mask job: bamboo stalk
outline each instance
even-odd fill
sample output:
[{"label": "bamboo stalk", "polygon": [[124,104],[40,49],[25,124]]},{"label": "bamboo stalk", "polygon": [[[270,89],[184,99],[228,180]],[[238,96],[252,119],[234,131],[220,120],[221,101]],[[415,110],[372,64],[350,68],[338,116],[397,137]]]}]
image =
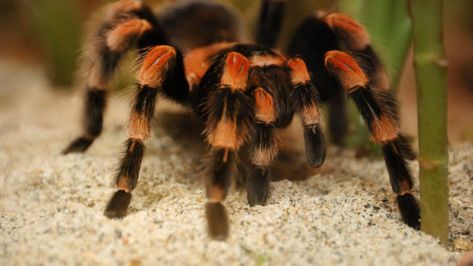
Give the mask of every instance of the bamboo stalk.
[{"label": "bamboo stalk", "polygon": [[421,230],[440,239],[442,243],[446,244],[448,240],[448,172],[447,165],[448,161],[447,144],[447,112],[446,61],[443,44],[443,19],[442,14],[443,0],[412,0],[412,12],[414,47],[414,62],[416,74],[418,113],[419,145],[420,180],[421,208]]}]

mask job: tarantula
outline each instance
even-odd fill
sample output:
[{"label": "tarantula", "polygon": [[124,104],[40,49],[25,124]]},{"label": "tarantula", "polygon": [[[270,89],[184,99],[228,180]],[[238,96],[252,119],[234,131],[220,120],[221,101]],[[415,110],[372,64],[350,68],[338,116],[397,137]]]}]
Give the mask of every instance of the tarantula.
[{"label": "tarantula", "polygon": [[223,203],[234,177],[240,174],[246,182],[248,205],[265,204],[269,194],[270,166],[277,157],[279,149],[275,129],[288,127],[296,113],[301,117],[307,162],[314,167],[319,167],[324,161],[326,150],[324,136],[320,126],[320,101],[328,104],[330,137],[335,144],[342,145],[347,131],[346,94],[354,101],[366,123],[372,141],[382,146],[383,152],[393,191],[397,194],[397,202],[404,222],[414,228],[419,228],[420,218],[417,201],[412,194],[413,181],[407,162],[415,157],[409,145],[400,133],[396,99],[389,93],[389,82],[378,57],[370,45],[370,38],[362,25],[343,14],[317,12],[303,20],[295,32],[284,54],[276,50],[275,46],[287,2],[279,0],[262,0],[256,43],[241,42],[241,21],[229,7],[208,1],[193,1],[168,7],[156,17],[148,6],[139,1],[123,0],[109,5],[105,17],[93,36],[86,53],[87,83],[86,87],[84,132],[65,149],[64,153],[84,152],[101,133],[109,83],[126,50],[137,49],[141,64],[137,75],[138,85],[132,107],[129,126],[129,136],[116,178],[117,190],[105,209],[105,216],[112,218],[125,216],[131,200],[131,192],[136,187],[145,148],[144,141],[149,138],[155,115],[155,107],[158,97],[163,96],[192,109],[205,125],[204,135],[212,159],[206,185],[207,201],[205,209],[210,237],[223,240],[229,233],[228,217]]}]

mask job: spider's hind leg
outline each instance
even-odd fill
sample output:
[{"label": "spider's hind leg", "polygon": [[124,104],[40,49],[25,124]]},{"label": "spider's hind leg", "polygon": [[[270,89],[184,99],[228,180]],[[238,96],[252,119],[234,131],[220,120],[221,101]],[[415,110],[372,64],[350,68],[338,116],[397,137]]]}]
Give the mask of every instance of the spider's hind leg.
[{"label": "spider's hind leg", "polygon": [[397,107],[397,103],[395,99],[388,91],[382,90],[370,85],[370,80],[353,56],[347,53],[339,51],[329,51],[325,57],[325,65],[328,70],[336,76],[347,93],[353,99],[366,123],[370,133],[371,139],[374,143],[382,145],[383,152],[393,191],[397,194],[397,202],[403,219],[406,224],[416,229],[420,229],[420,211],[416,198],[412,195],[413,183],[412,176],[407,161],[415,158],[415,155],[410,146],[402,136],[399,131],[399,123]]},{"label": "spider's hind leg", "polygon": [[105,19],[94,34],[84,54],[83,66],[86,77],[86,90],[83,119],[83,133],[73,141],[69,145],[63,152],[65,154],[73,152],[85,152],[97,137],[101,134],[103,125],[103,116],[106,105],[109,83],[123,56],[134,44],[137,44],[139,50],[149,46],[167,42],[165,37],[160,27],[149,8],[138,1],[130,1],[121,1],[108,6],[108,14]]}]

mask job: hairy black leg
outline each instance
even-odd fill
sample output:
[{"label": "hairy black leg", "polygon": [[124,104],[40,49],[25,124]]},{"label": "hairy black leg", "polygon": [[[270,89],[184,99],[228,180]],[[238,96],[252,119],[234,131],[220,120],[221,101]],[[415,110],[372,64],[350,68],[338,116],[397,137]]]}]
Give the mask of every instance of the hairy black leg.
[{"label": "hairy black leg", "polygon": [[318,167],[322,165],[325,159],[326,151],[325,141],[323,133],[320,127],[320,120],[319,99],[318,92],[312,81],[305,63],[301,58],[293,58],[288,61],[288,66],[290,70],[293,89],[290,100],[293,105],[294,110],[300,114],[302,123],[304,130],[304,138],[307,161],[311,166]]},{"label": "hairy black leg", "polygon": [[105,111],[109,83],[124,53],[134,45],[132,44],[137,44],[139,50],[154,44],[163,43],[168,43],[159,25],[147,6],[138,1],[121,1],[108,6],[108,14],[88,43],[91,43],[84,53],[83,70],[87,79],[85,96],[83,120],[83,131],[82,135],[70,143],[70,145],[62,152],[65,154],[73,152],[85,152],[102,131],[104,109]]},{"label": "hairy black leg", "polygon": [[324,65],[324,57],[325,53],[331,50],[345,50],[354,53],[362,62],[361,66],[368,76],[370,86],[379,89],[388,90],[390,86],[386,73],[378,57],[371,46],[370,42],[370,38],[363,26],[348,16],[336,12],[327,14],[320,12],[307,18],[300,24],[293,37],[288,48],[288,54],[295,56],[298,55],[303,58],[313,75],[313,80],[320,93],[321,100],[328,103],[328,118],[331,141],[340,146],[345,146],[345,138],[348,131],[348,124],[346,102],[344,89],[340,87],[336,79],[328,73]]},{"label": "hairy black leg", "polygon": [[212,171],[207,187],[207,193],[208,201],[205,207],[209,234],[212,238],[221,240],[227,237],[229,232],[229,220],[223,204],[232,175],[236,173],[235,158],[239,149],[247,140],[251,130],[250,125],[252,118],[251,101],[246,95],[249,67],[249,60],[241,54],[236,52],[229,52],[221,58],[222,62],[216,62],[213,69],[208,70],[216,77],[206,76],[201,83],[205,87],[199,87],[195,90],[209,90],[205,97],[201,97],[198,105],[202,106],[205,114],[204,118],[206,127],[204,133],[213,153]]},{"label": "hairy black leg", "polygon": [[176,50],[170,46],[156,46],[148,51],[143,61],[138,77],[137,93],[133,103],[130,117],[129,132],[129,138],[127,141],[123,157],[117,172],[116,183],[118,189],[107,205],[105,215],[110,218],[117,218],[125,216],[131,199],[131,192],[136,186],[138,180],[141,164],[144,154],[144,141],[149,138],[154,121],[157,97],[159,93],[165,94],[165,90],[164,86],[173,82],[180,83],[179,78],[183,78],[178,74],[184,70],[176,68],[183,65],[177,65]]},{"label": "hairy black leg", "polygon": [[285,10],[287,2],[286,0],[262,0],[260,10],[257,28],[256,42],[267,47],[276,47],[276,43],[280,32],[285,13]]},{"label": "hairy black leg", "polygon": [[225,199],[232,181],[232,178],[236,171],[235,157],[236,155],[234,151],[226,149],[220,149],[213,152],[211,166],[212,164],[212,170],[206,188],[208,201],[205,206],[205,212],[208,224],[208,231],[210,236],[215,239],[220,240],[227,238],[229,231],[229,219],[225,208],[222,202]]},{"label": "hairy black leg", "polygon": [[342,147],[346,145],[345,140],[348,130],[349,121],[348,120],[347,106],[346,97],[345,93],[342,88],[334,87],[334,92],[330,97],[327,103],[328,107],[328,123],[331,142]]},{"label": "hairy black leg", "polygon": [[277,136],[275,132],[276,110],[275,102],[272,95],[262,87],[258,87],[252,93],[255,105],[254,114],[256,121],[254,135],[251,145],[248,171],[246,176],[247,198],[249,206],[260,205],[264,205],[269,197],[270,191],[270,186],[271,174],[269,168],[279,152],[279,146]]},{"label": "hairy black leg", "polygon": [[399,123],[397,111],[397,103],[394,97],[387,91],[370,86],[369,77],[365,73],[356,60],[350,54],[339,51],[331,51],[326,54],[325,65],[338,79],[357,106],[368,127],[372,142],[382,145],[383,152],[393,191],[397,194],[397,202],[404,222],[411,227],[418,229],[420,228],[420,210],[416,200],[412,193],[413,184],[412,177],[407,160],[413,159],[414,154],[409,145],[399,132]]},{"label": "hairy black leg", "polygon": [[340,146],[344,145],[348,127],[348,122],[346,108],[346,97],[343,88],[340,87],[336,79],[330,75],[323,64],[324,60],[324,55],[328,50],[341,49],[341,44],[339,38],[324,20],[324,14],[317,13],[306,18],[298,27],[295,32],[287,49],[287,53],[292,56],[299,56],[304,60],[311,75],[312,82],[318,90],[318,94],[322,102],[326,102],[328,106],[328,125],[331,141],[335,144]]}]

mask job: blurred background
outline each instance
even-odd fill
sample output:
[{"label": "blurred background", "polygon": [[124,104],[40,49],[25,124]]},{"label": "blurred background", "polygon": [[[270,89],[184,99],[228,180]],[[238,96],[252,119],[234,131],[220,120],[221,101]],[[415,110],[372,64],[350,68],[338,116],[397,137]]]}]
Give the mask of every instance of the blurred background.
[{"label": "blurred background", "polygon": [[[78,91],[74,85],[78,59],[88,23],[95,13],[109,1],[101,0],[0,0],[0,67],[10,73],[17,73],[11,69],[39,69],[49,81],[52,90],[56,90],[60,93]],[[417,127],[416,92],[411,53],[410,35],[405,33],[405,45],[397,43],[399,31],[405,26],[409,33],[409,24],[402,24],[402,15],[409,15],[402,13],[400,21],[390,19],[396,10],[387,9],[382,12],[376,6],[390,0],[366,0],[361,8],[352,4],[358,1],[344,0],[290,0],[279,46],[284,47],[292,31],[303,18],[318,9],[333,10],[343,10],[358,18],[366,26],[373,36],[375,46],[388,64],[388,71],[393,79],[399,79],[397,94],[401,103],[402,125],[403,131],[412,136],[416,136]],[[448,79],[449,101],[449,143],[473,141],[473,18],[470,13],[473,8],[473,0],[453,0],[445,2],[445,32],[446,50],[449,62]],[[217,0],[232,6],[240,12],[245,21],[247,38],[252,38],[261,1],[247,0]],[[22,75],[5,77],[1,75],[0,99],[9,88],[8,82],[13,79],[22,79]],[[117,85],[117,89],[123,88],[133,75],[125,68]],[[178,0],[149,0],[144,2],[155,5],[157,10]],[[391,31],[380,31],[380,24],[386,29],[389,25]],[[400,49],[399,53],[394,53],[393,46]]]}]

